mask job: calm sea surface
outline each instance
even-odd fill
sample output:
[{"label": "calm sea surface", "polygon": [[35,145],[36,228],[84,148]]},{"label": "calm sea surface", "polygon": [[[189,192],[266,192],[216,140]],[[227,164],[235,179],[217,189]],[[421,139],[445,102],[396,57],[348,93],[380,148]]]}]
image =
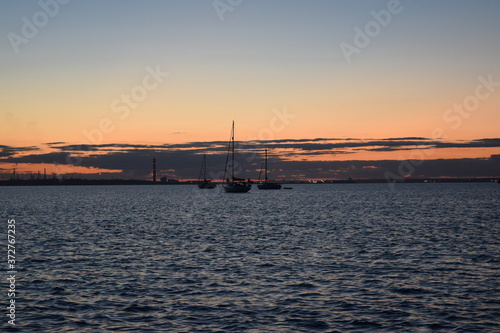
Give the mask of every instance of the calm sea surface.
[{"label": "calm sea surface", "polygon": [[[293,185],[293,190],[265,191],[254,188],[247,194],[225,194],[220,189],[200,190],[194,186],[116,186],[0,187],[0,217],[3,221],[4,267],[7,260],[7,219],[16,220],[16,329],[25,332],[119,332],[130,331],[153,332],[420,332],[500,332],[500,185],[492,183],[474,184],[398,184],[392,189],[386,184]],[[2,284],[2,331],[7,329],[7,267],[3,268]]]}]

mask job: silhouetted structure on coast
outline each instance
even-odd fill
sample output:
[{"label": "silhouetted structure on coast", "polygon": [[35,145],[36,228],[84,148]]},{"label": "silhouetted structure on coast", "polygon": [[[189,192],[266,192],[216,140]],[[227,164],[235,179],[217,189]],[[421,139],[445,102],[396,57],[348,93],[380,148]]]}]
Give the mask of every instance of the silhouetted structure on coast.
[{"label": "silhouetted structure on coast", "polygon": [[[24,175],[16,173],[16,177],[9,180],[0,180],[0,186],[43,186],[66,185],[189,185],[198,184],[200,181],[181,181],[174,179],[169,179],[162,177],[161,182],[154,182],[150,180],[124,179],[85,179],[63,178],[54,174],[51,178],[42,177],[39,175],[35,176],[34,174],[28,179],[24,179]],[[386,179],[349,179],[345,180],[283,180],[278,183],[282,184],[347,184],[372,183],[387,183]],[[404,183],[462,183],[471,182],[494,183],[499,182],[498,177],[492,178],[440,178],[418,179],[405,179]]]}]

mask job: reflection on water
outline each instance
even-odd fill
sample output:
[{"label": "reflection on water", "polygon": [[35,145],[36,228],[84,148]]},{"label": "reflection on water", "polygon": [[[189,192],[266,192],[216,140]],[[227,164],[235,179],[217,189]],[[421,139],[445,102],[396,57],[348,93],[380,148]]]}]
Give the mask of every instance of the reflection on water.
[{"label": "reflection on water", "polygon": [[341,184],[335,185],[294,185],[293,191],[251,191],[245,194],[227,194],[217,190],[201,192],[196,186],[109,186],[0,188],[1,216],[16,219],[18,248],[18,326],[28,331],[82,331],[255,332],[416,331],[491,331],[498,329],[499,307],[498,275],[500,190],[497,184],[398,184],[393,192],[386,184]]}]

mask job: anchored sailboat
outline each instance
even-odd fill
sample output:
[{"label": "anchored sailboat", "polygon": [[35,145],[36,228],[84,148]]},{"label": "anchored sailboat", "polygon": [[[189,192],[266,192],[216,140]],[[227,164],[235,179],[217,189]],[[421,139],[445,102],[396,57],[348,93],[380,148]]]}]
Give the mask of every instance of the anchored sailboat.
[{"label": "anchored sailboat", "polygon": [[216,183],[213,183],[212,180],[206,178],[206,154],[203,155],[202,165],[200,171],[198,187],[201,189],[212,189],[216,187]]},{"label": "anchored sailboat", "polygon": [[[251,188],[251,183],[241,178],[237,178],[234,176],[235,154],[234,131],[234,121],[233,121],[230,141],[228,147],[228,152],[226,160],[226,164],[224,172],[225,183],[223,185],[225,192],[236,193],[241,193],[248,192]],[[231,162],[230,167],[232,172],[228,173],[228,164],[229,160]],[[231,156],[231,159],[228,158]]]},{"label": "anchored sailboat", "polygon": [[257,185],[259,189],[281,189],[281,184],[271,181],[268,180],[268,164],[267,162],[268,158],[267,151],[267,147],[265,150],[265,181],[262,183]]}]

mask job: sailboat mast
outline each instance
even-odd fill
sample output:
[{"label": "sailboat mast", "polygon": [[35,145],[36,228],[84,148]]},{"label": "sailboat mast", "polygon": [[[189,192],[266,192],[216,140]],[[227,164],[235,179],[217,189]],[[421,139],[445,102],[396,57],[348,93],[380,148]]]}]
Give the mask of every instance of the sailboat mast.
[{"label": "sailboat mast", "polygon": [[203,157],[203,177],[206,182],[206,154],[204,154]]},{"label": "sailboat mast", "polygon": [[267,152],[267,147],[265,150],[265,180],[267,183],[268,177],[268,166],[267,161],[268,157]]},{"label": "sailboat mast", "polygon": [[232,165],[231,169],[232,181],[234,181],[234,158],[235,160],[234,151],[234,121],[233,119],[232,126],[231,138],[232,146]]}]

